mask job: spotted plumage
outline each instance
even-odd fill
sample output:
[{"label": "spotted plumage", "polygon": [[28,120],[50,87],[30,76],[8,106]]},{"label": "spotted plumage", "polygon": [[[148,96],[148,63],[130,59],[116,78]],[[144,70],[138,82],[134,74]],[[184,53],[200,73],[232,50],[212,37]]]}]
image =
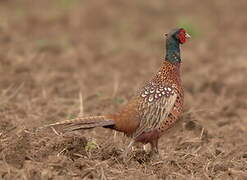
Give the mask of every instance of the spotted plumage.
[{"label": "spotted plumage", "polygon": [[174,94],[174,88],[168,84],[164,84],[164,85],[161,84],[159,85],[152,82],[151,82],[144,88],[141,94],[141,97],[145,99],[149,103],[151,103],[163,97],[163,96],[168,97]]},{"label": "spotted plumage", "polygon": [[159,70],[130,100],[119,112],[103,116],[97,116],[80,118],[64,121],[49,125],[47,126],[63,126],[64,131],[71,131],[83,129],[87,129],[101,126],[106,128],[110,128],[124,133],[138,142],[146,143],[150,143],[152,148],[152,152],[158,153],[158,140],[166,131],[168,129],[172,127],[182,113],[184,94],[180,77],[180,66],[181,62],[180,51],[180,44],[184,44],[189,36],[184,29],[180,28],[174,30],[167,35],[166,44],[166,56]]}]

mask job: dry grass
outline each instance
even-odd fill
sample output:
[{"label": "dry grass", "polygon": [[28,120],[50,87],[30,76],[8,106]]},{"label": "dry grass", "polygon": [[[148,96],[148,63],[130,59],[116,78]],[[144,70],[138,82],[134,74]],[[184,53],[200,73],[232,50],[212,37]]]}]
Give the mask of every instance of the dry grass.
[{"label": "dry grass", "polygon": [[[129,2],[109,0],[96,1],[58,0],[51,1],[45,0],[34,3],[30,0],[22,1],[15,0],[0,2],[0,134],[0,179],[167,179],[247,179],[247,134],[246,71],[247,65],[246,40],[246,2],[242,0],[237,2],[220,0],[216,2],[212,0],[202,3],[192,0],[181,2],[159,0],[154,2],[133,1]],[[119,133],[114,133],[110,130],[98,128],[94,130],[64,134],[54,129],[35,131],[37,127],[60,120],[86,114],[103,114],[116,111],[128,100],[142,82],[149,78],[159,66],[164,52],[162,34],[178,24],[182,24],[192,33],[193,39],[182,47],[183,64],[182,69],[182,76],[186,94],[185,112],[178,126],[161,139],[160,146],[161,160],[153,161],[143,150],[141,145],[134,148],[127,163],[120,156],[130,140]]]}]

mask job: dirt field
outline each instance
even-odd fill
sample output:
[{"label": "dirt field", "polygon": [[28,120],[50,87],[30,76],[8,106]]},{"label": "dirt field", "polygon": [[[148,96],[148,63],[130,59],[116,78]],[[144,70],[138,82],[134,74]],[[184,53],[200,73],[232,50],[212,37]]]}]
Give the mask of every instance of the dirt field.
[{"label": "dirt field", "polygon": [[[242,180],[247,179],[247,74],[247,23],[246,0],[231,1],[227,0],[211,0],[199,2],[195,0],[181,1],[126,1],[104,0],[97,1],[61,0],[24,1],[16,0],[0,1],[0,170],[0,179],[12,180],[17,179],[29,180],[50,179],[176,179],[227,179]],[[82,112],[87,115],[98,115],[116,111],[123,106],[141,84],[155,73],[161,63],[164,52],[163,34],[178,26],[183,26],[191,33],[192,39],[182,46],[182,77],[185,90],[185,110],[183,116],[177,126],[160,140],[160,159],[155,161],[150,158],[141,145],[137,145],[130,154],[127,162],[120,157],[124,149],[130,140],[119,133],[114,134],[111,130],[100,128],[67,134],[58,134],[50,128],[35,132],[36,128],[50,123],[77,116]],[[83,100],[83,110],[80,105],[80,93]]]}]

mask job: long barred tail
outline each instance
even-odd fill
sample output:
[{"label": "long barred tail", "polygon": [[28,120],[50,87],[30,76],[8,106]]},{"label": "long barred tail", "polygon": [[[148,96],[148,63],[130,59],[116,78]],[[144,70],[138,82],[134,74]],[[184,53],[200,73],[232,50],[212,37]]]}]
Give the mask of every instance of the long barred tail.
[{"label": "long barred tail", "polygon": [[108,127],[110,128],[114,126],[115,125],[115,121],[104,116],[91,116],[87,117],[80,117],[73,119],[69,120],[65,120],[60,122],[55,123],[44,126],[42,128],[58,126],[62,128],[63,131],[74,131],[82,129],[88,129],[98,127]]}]

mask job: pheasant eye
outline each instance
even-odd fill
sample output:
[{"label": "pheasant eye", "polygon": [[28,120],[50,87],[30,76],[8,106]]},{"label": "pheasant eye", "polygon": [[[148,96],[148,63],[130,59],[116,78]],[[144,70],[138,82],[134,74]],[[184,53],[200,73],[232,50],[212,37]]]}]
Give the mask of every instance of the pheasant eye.
[{"label": "pheasant eye", "polygon": [[178,38],[181,44],[185,43],[186,41],[186,33],[184,29],[180,29],[178,34]]}]

